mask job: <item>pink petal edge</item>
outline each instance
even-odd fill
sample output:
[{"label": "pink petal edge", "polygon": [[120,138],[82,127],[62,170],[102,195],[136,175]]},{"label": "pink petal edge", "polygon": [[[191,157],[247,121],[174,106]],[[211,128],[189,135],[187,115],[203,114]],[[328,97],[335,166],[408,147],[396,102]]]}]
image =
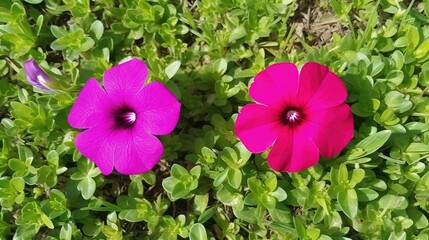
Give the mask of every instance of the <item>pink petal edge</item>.
[{"label": "pink petal edge", "polygon": [[326,75],[324,79],[315,93],[307,103],[307,107],[312,111],[330,108],[344,103],[347,97],[347,91],[345,86],[341,79],[335,74],[329,71]]},{"label": "pink petal edge", "polygon": [[273,114],[273,110],[268,107],[262,105],[256,104],[248,104],[241,109],[239,113],[234,127],[236,135],[242,142],[249,151],[253,153],[259,153],[264,151],[271,146],[279,134],[280,128],[279,123],[277,119],[275,114]]},{"label": "pink petal edge", "polygon": [[164,151],[162,144],[159,139],[152,135],[147,133],[147,134],[134,135],[131,139],[129,136],[122,136],[117,139],[122,144],[117,144],[115,150],[116,150],[115,159],[115,167],[119,173],[128,175],[141,174],[151,170],[154,166],[158,163],[162,156]]},{"label": "pink petal edge", "polygon": [[148,74],[148,69],[145,63],[138,59],[133,59],[115,66],[106,71],[103,76],[103,85],[106,91],[111,97],[115,102],[122,101],[126,101],[129,97],[134,95],[140,92],[144,85]]},{"label": "pink petal edge", "polygon": [[135,97],[132,105],[137,106],[136,110],[140,121],[145,122],[141,125],[149,132],[156,135],[161,135],[170,134],[176,126],[179,119],[181,104],[171,92],[160,82],[151,82],[142,89]]},{"label": "pink petal edge", "polygon": [[113,171],[114,163],[114,159],[112,156],[112,148],[114,145],[114,139],[111,138],[112,132],[107,131],[106,129],[101,126],[97,126],[84,131],[78,134],[75,140],[75,145],[78,150],[86,157],[95,163],[95,164],[100,170],[104,175],[108,175]]},{"label": "pink petal edge", "polygon": [[163,147],[161,142],[154,136],[148,133],[142,133],[141,131],[137,134],[122,130],[110,130],[106,129],[102,126],[99,126],[86,130],[78,135],[75,142],[76,147],[84,156],[93,161],[104,175],[110,174],[115,167],[119,173],[127,175],[141,174],[152,169],[157,162],[161,159],[163,152]]},{"label": "pink petal edge", "polygon": [[342,104],[342,105],[331,108],[308,113],[312,115],[310,124],[313,131],[311,138],[314,142],[322,155],[326,158],[331,158],[340,153],[352,139],[354,134],[354,127],[353,116],[350,107],[346,104]]},{"label": "pink petal edge", "polygon": [[284,104],[286,102],[290,102],[296,96],[298,89],[298,79],[299,79],[297,67],[292,63],[276,63],[269,66],[255,76],[254,81],[251,85],[249,89],[249,93],[252,99],[259,103],[269,106],[276,106]]},{"label": "pink petal edge", "polygon": [[309,137],[307,131],[301,127],[298,131],[289,128],[285,128],[277,139],[272,148],[267,158],[269,166],[273,169],[280,172],[297,172],[303,170],[312,166],[316,164],[319,160],[319,152],[317,148],[313,142]]},{"label": "pink petal edge", "polygon": [[347,90],[340,78],[334,73],[330,71],[328,67],[316,62],[307,62],[302,68],[300,74],[298,95],[296,101],[313,109],[321,109],[333,107],[339,105],[345,101],[347,97]]},{"label": "pink petal edge", "polygon": [[68,121],[71,126],[75,128],[83,129],[93,127],[99,124],[107,121],[107,114],[109,107],[111,104],[110,98],[104,90],[97,81],[93,78],[89,79],[80,92],[68,116]]}]

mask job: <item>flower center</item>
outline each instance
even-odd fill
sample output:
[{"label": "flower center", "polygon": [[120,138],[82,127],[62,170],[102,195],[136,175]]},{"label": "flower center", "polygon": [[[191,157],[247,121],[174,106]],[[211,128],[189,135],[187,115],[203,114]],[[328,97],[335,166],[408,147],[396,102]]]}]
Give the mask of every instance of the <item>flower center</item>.
[{"label": "flower center", "polygon": [[126,123],[131,124],[135,122],[136,118],[136,113],[134,112],[129,112],[124,114],[124,119]]},{"label": "flower center", "polygon": [[291,122],[295,122],[299,119],[300,115],[299,112],[298,112],[294,110],[289,110],[288,112],[287,110],[286,117],[285,115],[287,121]]},{"label": "flower center", "polygon": [[303,119],[304,119],[304,115],[302,111],[300,109],[294,108],[288,108],[282,113],[281,118],[281,120],[283,124],[288,125],[296,125],[300,124]]},{"label": "flower center", "polygon": [[131,108],[126,106],[127,107],[122,107],[118,109],[113,112],[113,116],[115,121],[115,126],[118,128],[130,128],[133,126],[137,119],[137,115],[135,111]]}]

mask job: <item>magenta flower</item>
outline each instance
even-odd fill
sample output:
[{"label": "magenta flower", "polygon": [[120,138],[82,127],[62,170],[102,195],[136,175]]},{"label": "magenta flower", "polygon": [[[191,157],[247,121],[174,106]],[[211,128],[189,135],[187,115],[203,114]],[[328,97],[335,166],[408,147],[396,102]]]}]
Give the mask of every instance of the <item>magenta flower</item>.
[{"label": "magenta flower", "polygon": [[27,61],[23,64],[24,70],[26,74],[28,82],[32,85],[42,90],[49,92],[54,91],[60,87],[59,83],[48,76],[38,65],[33,59]]},{"label": "magenta flower", "polygon": [[139,174],[151,170],[160,159],[163,153],[163,146],[155,135],[164,135],[172,132],[178,121],[180,110],[180,104],[172,93],[161,82],[153,82],[145,85],[148,72],[146,65],[138,59],[134,59],[116,66],[106,71],[103,77],[103,87],[93,78],[89,79],[81,91],[68,117],[69,124],[75,128],[86,129],[76,137],[75,144],[78,150],[97,165],[104,175],[110,174],[115,167],[120,174]]},{"label": "magenta flower", "polygon": [[344,103],[347,97],[347,91],[342,81],[331,71],[327,67],[314,62],[304,64],[300,72],[293,63],[277,63],[270,66],[256,75],[255,80],[249,90],[249,94],[258,103],[245,105],[241,110],[236,121],[235,128],[236,134],[250,152],[259,153],[273,145],[268,157],[268,163],[271,168],[278,171],[296,172],[315,165],[319,160],[319,153],[326,158],[331,158],[340,153],[353,137],[354,125],[350,107]]}]

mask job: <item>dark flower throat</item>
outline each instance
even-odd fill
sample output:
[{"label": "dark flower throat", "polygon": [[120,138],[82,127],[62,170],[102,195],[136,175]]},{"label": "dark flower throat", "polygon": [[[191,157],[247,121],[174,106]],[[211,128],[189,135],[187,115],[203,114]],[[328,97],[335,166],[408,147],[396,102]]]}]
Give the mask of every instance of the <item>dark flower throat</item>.
[{"label": "dark flower throat", "polygon": [[295,126],[300,125],[305,118],[305,115],[302,109],[297,107],[287,107],[281,114],[280,118],[281,122],[285,125],[291,126]]},{"label": "dark flower throat", "polygon": [[125,129],[132,128],[135,123],[137,118],[137,114],[134,109],[131,108],[127,106],[125,106],[115,110],[112,114],[115,122],[115,127],[119,129]]}]

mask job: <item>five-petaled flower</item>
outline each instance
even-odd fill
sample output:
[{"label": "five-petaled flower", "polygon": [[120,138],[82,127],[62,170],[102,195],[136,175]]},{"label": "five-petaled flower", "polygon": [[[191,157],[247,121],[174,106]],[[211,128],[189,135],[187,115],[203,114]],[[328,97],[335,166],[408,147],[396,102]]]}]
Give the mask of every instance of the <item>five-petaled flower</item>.
[{"label": "five-petaled flower", "polygon": [[47,92],[51,92],[60,89],[60,86],[58,82],[54,80],[46,74],[33,59],[30,59],[23,64],[24,70],[26,74],[28,82],[32,85],[38,88]]},{"label": "five-petaled flower", "polygon": [[160,159],[163,153],[162,143],[153,135],[163,135],[171,133],[178,122],[180,110],[180,104],[172,93],[161,82],[152,82],[145,85],[148,72],[146,65],[138,59],[134,59],[113,67],[105,72],[103,78],[103,87],[93,78],[89,79],[81,91],[68,117],[69,124],[75,128],[87,129],[76,136],[75,144],[78,150],[97,165],[103,174],[110,174],[114,167],[120,174],[139,174],[151,170]]},{"label": "five-petaled flower", "polygon": [[235,126],[236,135],[241,140],[248,150],[254,153],[260,153],[273,146],[268,155],[268,163],[271,168],[278,171],[296,172],[315,165],[319,160],[319,153],[326,158],[331,158],[340,153],[353,137],[354,124],[350,107],[344,103],[347,97],[347,91],[341,79],[326,67],[314,62],[304,64],[300,72],[293,63],[277,63],[270,66],[256,75],[255,80],[250,87],[249,94],[257,103],[244,106],[238,115]]}]

